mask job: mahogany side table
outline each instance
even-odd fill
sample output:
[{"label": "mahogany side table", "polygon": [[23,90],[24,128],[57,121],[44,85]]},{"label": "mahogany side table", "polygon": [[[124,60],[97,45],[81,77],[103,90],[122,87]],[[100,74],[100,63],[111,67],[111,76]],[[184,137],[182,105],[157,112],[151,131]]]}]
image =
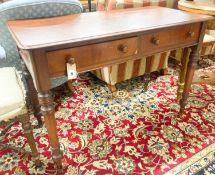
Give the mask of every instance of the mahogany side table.
[{"label": "mahogany side table", "polygon": [[21,56],[27,67],[33,79],[35,87],[38,93],[38,97],[48,134],[52,151],[52,157],[58,168],[62,168],[62,154],[60,150],[59,140],[57,135],[57,131],[54,106],[50,91],[51,89],[51,79],[59,77],[66,76],[66,63],[69,57],[74,58],[78,72],[83,72],[97,69],[101,67],[130,60],[140,58],[140,56],[147,56],[164,51],[184,47],[188,47],[193,49],[189,58],[188,69],[183,94],[180,103],[180,114],[184,111],[189,93],[199,51],[201,47],[207,23],[212,17],[204,15],[192,14],[177,10],[159,7],[145,7],[134,9],[126,9],[108,12],[99,12],[85,13],[53,18],[28,20],[11,21],[7,22],[8,27],[19,49]]}]

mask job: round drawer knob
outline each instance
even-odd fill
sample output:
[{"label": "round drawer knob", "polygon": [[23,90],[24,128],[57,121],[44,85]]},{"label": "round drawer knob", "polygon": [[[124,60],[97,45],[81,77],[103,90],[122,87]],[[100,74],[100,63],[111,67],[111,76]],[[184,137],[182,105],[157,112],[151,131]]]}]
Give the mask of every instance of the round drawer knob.
[{"label": "round drawer knob", "polygon": [[194,37],[195,33],[196,32],[188,32],[188,37]]},{"label": "round drawer knob", "polygon": [[155,38],[152,38],[151,42],[156,45],[159,45],[160,41],[159,39],[154,37]]},{"label": "round drawer knob", "polygon": [[128,47],[127,46],[122,44],[123,45],[119,45],[118,48],[118,50],[124,53],[127,53],[128,51]]},{"label": "round drawer knob", "polygon": [[70,55],[66,57],[66,63],[73,64],[75,64],[75,59],[71,56]]}]

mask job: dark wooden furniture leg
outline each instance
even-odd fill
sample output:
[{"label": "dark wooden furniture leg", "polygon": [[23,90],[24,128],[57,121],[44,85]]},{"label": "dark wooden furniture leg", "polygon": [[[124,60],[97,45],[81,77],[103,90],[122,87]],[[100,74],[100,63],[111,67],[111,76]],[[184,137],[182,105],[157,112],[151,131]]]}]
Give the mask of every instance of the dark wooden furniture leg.
[{"label": "dark wooden furniture leg", "polygon": [[144,88],[146,91],[148,88],[148,84],[150,81],[151,80],[150,75],[150,70],[152,63],[152,61],[153,57],[149,56],[151,57],[147,57],[146,60],[146,66],[145,70],[144,79],[145,83]]},{"label": "dark wooden furniture leg", "polygon": [[41,111],[44,117],[44,119],[48,134],[51,146],[53,160],[57,166],[58,171],[59,170],[62,170],[62,163],[61,158],[62,160],[63,155],[60,149],[59,138],[58,140],[57,131],[57,125],[54,113],[55,113],[53,102],[53,100],[51,96],[51,92],[49,91],[45,91],[47,92],[39,92],[38,95],[39,103],[41,106]]},{"label": "dark wooden furniture leg", "polygon": [[18,117],[19,123],[20,121],[22,123],[22,127],[24,131],[26,137],[31,150],[32,156],[34,158],[35,166],[38,167],[42,165],[42,164],[39,158],[39,154],[37,150],[37,149],[33,135],[32,127],[30,121],[30,116],[27,114],[23,115]]},{"label": "dark wooden furniture leg", "polygon": [[160,75],[168,75],[168,68],[164,69],[161,69],[160,71]]},{"label": "dark wooden furniture leg", "polygon": [[69,89],[72,93],[73,94],[76,90],[76,89],[73,84],[74,84],[74,81],[76,80],[68,80],[67,83],[67,85]]},{"label": "dark wooden furniture leg", "polygon": [[182,115],[184,111],[185,107],[187,103],[187,99],[189,95],[190,88],[191,86],[194,73],[195,69],[197,66],[197,61],[199,56],[198,49],[198,45],[191,47],[191,49],[192,49],[189,60],[187,70],[186,77],[185,81],[184,88],[182,95],[182,98],[180,100],[180,110],[179,114]]},{"label": "dark wooden furniture leg", "polygon": [[117,90],[116,86],[114,85],[108,84],[108,88],[111,92],[112,93],[116,92]]},{"label": "dark wooden furniture leg", "polygon": [[145,83],[144,88],[147,92],[148,89],[148,85],[151,79],[150,77],[150,73],[145,73],[144,78]]},{"label": "dark wooden furniture leg", "polygon": [[184,111],[185,107],[187,103],[187,99],[189,95],[190,88],[192,83],[195,70],[198,66],[197,62],[199,58],[199,53],[202,46],[202,43],[204,36],[207,25],[207,22],[203,22],[205,23],[202,23],[200,35],[199,39],[199,43],[198,44],[191,47],[191,52],[189,58],[187,69],[185,77],[186,77],[185,80],[184,89],[182,94],[182,98],[180,100],[179,105],[180,103],[180,108],[179,115],[182,115]]},{"label": "dark wooden furniture leg", "polygon": [[182,97],[183,90],[184,88],[185,78],[187,70],[188,62],[189,61],[190,49],[188,48],[184,48],[181,62],[179,73],[178,77],[178,81],[177,86],[178,84],[177,97],[177,101],[181,101],[180,100]]},{"label": "dark wooden furniture leg", "polygon": [[89,11],[90,13],[92,9],[91,8],[91,0],[88,0],[88,5]]},{"label": "dark wooden furniture leg", "polygon": [[29,99],[33,109],[33,113],[36,118],[38,122],[38,127],[41,127],[43,124],[41,117],[40,108],[39,102],[37,96],[37,92],[34,86],[32,77],[31,76],[23,60],[21,60],[21,62],[23,74],[25,78],[27,84],[27,88],[28,94],[30,98]]}]

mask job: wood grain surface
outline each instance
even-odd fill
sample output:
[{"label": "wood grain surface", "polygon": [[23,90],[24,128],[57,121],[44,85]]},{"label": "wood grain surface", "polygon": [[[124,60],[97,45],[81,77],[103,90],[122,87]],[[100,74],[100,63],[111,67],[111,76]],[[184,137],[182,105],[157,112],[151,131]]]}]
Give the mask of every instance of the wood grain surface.
[{"label": "wood grain surface", "polygon": [[177,10],[160,7],[142,7],[142,8],[121,10],[117,10],[109,12],[99,12],[87,13],[44,19],[11,21],[7,22],[9,28],[19,48],[24,49],[32,49],[56,46],[70,44],[70,47],[84,45],[91,42],[99,42],[107,40],[112,40],[131,36],[135,34],[147,32],[151,30],[161,29],[161,28],[193,23],[202,21],[206,21],[213,18],[208,16],[196,14],[192,14]]}]

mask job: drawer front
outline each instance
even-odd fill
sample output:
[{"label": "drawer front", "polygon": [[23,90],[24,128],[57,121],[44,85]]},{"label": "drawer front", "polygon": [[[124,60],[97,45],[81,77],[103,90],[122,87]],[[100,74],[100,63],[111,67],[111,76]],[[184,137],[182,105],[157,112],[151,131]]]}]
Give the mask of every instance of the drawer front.
[{"label": "drawer front", "polygon": [[97,44],[90,45],[79,47],[66,49],[55,51],[47,52],[47,55],[49,71],[50,77],[54,77],[58,76],[65,75],[66,71],[66,66],[67,58],[70,57],[74,58],[76,63],[77,69],[79,72],[86,71],[88,70],[97,68],[103,64],[112,64],[116,62],[125,57],[128,57],[134,55],[138,53],[137,46],[137,37],[133,37],[131,38],[123,39],[114,41]]},{"label": "drawer front", "polygon": [[200,34],[201,26],[200,22],[195,24],[192,24],[174,27],[174,28],[165,29],[161,31],[154,32],[149,34],[145,34],[141,36],[141,45],[142,45],[140,53],[146,55],[150,55],[150,54],[166,50],[178,48],[187,45],[191,44],[198,43],[198,39]]}]

